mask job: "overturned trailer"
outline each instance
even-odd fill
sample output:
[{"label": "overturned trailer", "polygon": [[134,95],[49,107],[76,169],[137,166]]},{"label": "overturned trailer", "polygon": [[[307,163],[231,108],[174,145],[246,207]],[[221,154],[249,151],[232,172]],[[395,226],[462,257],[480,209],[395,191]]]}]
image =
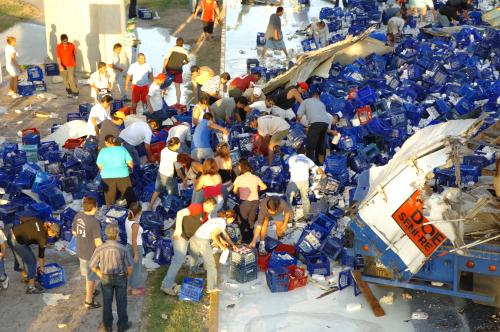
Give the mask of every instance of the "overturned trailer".
[{"label": "overturned trailer", "polygon": [[[465,183],[460,183],[460,161],[463,155],[472,154],[467,145],[469,139],[479,128],[481,121],[471,119],[451,121],[422,129],[407,140],[387,165],[380,167],[373,167],[362,177],[357,189],[357,196],[360,200],[356,215],[350,225],[354,237],[352,249],[359,262],[366,281],[382,284],[427,291],[466,298],[491,304],[499,302],[497,297],[500,273],[500,206],[497,198],[491,191],[493,187],[493,176],[483,176],[477,184],[469,186]],[[447,188],[441,193],[434,192],[438,186],[433,174],[436,168],[449,167],[454,164],[458,167],[456,187]]]}]

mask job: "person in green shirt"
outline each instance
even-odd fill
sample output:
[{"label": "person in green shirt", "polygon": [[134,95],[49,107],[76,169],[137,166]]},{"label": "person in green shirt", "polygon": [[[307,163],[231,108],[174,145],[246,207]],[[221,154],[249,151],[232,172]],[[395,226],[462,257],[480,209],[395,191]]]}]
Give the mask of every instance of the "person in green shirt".
[{"label": "person in green shirt", "polygon": [[100,150],[96,163],[98,167],[104,186],[104,194],[107,208],[109,209],[116,201],[117,191],[127,200],[127,206],[135,200],[135,196],[132,189],[132,184],[129,175],[133,169],[133,163],[132,158],[127,150],[119,144],[118,139],[112,135],[107,135],[105,138],[105,147]]}]

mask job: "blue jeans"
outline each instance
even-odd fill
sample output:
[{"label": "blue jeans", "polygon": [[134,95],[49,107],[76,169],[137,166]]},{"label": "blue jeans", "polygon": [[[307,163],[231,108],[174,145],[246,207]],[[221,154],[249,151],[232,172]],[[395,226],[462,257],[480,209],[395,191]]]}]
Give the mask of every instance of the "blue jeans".
[{"label": "blue jeans", "polygon": [[292,206],[293,198],[300,192],[301,197],[304,214],[303,216],[307,218],[310,212],[310,203],[308,195],[308,191],[309,183],[308,181],[300,182],[292,182],[290,181],[286,189],[286,199],[290,207]]},{"label": "blue jeans", "polygon": [[197,236],[193,236],[189,241],[190,247],[190,252],[194,257],[197,262],[200,255],[203,259],[204,266],[207,271],[207,290],[210,291],[217,287],[217,273],[216,266],[211,245],[209,240],[205,239],[198,238]]},{"label": "blue jeans", "polygon": [[[141,279],[142,265],[142,261],[144,253],[143,247],[142,245],[138,245],[139,256],[138,263],[134,262],[133,268],[133,272],[129,279],[130,287],[134,289],[135,289],[139,288],[143,286]],[[128,250],[131,257],[134,257],[134,253],[132,245],[128,244],[127,246],[127,250]]]},{"label": "blue jeans", "polygon": [[122,145],[129,153],[133,161],[134,168],[135,167],[140,166],[140,157],[136,147],[122,140]]},{"label": "blue jeans", "polygon": [[172,241],[173,245],[174,255],[171,262],[166,275],[162,282],[161,288],[172,288],[175,282],[176,277],[178,272],[184,263],[187,253],[189,242],[185,238],[181,237],[178,239]]},{"label": "blue jeans", "polygon": [[17,254],[21,257],[22,261],[24,264],[24,269],[27,273],[27,276],[28,280],[34,279],[36,276],[37,260],[31,249],[28,245],[23,245],[16,242],[14,244],[14,249]]},{"label": "blue jeans", "polygon": [[6,276],[4,263],[4,259],[0,259],[0,281],[3,280],[4,280],[5,276]]},{"label": "blue jeans", "polygon": [[170,176],[162,175],[159,171],[155,182],[155,192],[163,193],[166,190],[169,195],[178,195],[178,185],[176,179],[172,176]]},{"label": "blue jeans", "polygon": [[112,304],[114,296],[116,299],[118,319],[117,325],[119,329],[124,329],[128,326],[127,303],[127,275],[104,275],[101,280],[101,284],[103,301],[103,325],[107,328],[112,328],[113,324]]}]

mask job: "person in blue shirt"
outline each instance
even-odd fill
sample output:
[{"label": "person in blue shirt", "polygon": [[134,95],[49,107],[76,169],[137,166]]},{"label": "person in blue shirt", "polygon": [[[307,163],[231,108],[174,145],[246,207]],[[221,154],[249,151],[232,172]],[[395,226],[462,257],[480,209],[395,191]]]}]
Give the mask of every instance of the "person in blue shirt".
[{"label": "person in blue shirt", "polygon": [[109,209],[116,201],[117,191],[127,200],[127,205],[135,201],[135,195],[133,194],[132,185],[129,175],[133,168],[133,163],[132,158],[128,151],[121,145],[116,137],[112,135],[107,135],[105,138],[105,147],[100,150],[96,163],[103,181],[104,189],[104,194],[107,208]]},{"label": "person in blue shirt", "polygon": [[211,147],[210,142],[211,131],[216,130],[221,132],[227,136],[230,132],[225,128],[216,124],[213,120],[213,115],[210,113],[205,113],[203,118],[196,127],[193,135],[192,144],[191,157],[196,160],[201,162],[206,159],[214,157],[214,153]]}]

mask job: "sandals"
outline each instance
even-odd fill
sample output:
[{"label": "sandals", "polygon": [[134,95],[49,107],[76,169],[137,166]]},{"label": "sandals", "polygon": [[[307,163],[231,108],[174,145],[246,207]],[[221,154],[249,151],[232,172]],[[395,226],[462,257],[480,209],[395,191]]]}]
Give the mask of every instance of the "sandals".
[{"label": "sandals", "polygon": [[87,302],[85,302],[85,308],[88,309],[96,309],[101,307],[101,304],[99,302],[93,301],[91,303]]}]

